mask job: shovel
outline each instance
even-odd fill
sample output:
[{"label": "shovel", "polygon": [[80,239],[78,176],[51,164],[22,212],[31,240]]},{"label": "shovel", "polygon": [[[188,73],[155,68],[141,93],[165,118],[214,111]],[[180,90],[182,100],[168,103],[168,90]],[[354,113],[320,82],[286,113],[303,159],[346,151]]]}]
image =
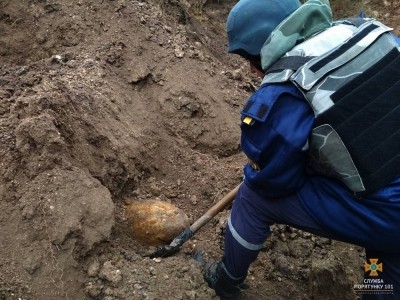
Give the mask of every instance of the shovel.
[{"label": "shovel", "polygon": [[181,246],[188,240],[201,228],[220,212],[229,204],[234,200],[238,190],[240,186],[240,184],[229,192],[194,223],[183,231],[168,245],[163,246],[158,248],[155,252],[145,255],[145,257],[155,258],[156,257],[167,257],[171,256],[179,251]]}]

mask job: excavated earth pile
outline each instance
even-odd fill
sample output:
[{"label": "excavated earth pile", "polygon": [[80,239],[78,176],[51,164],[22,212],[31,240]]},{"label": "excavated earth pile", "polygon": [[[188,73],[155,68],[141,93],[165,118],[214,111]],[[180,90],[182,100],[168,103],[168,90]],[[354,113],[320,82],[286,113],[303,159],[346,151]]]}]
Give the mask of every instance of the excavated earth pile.
[{"label": "excavated earth pile", "polygon": [[[225,210],[206,226],[173,257],[153,260],[143,256],[155,249],[132,239],[125,209],[130,203],[152,199],[167,201],[183,210],[193,222],[226,193],[240,182],[245,158],[239,150],[239,116],[241,105],[260,82],[246,72],[246,63],[225,53],[224,21],[233,1],[183,1],[173,0],[140,2],[133,0],[72,1],[62,0],[0,0],[0,225],[0,299],[216,299],[214,292],[204,283],[200,268],[192,258],[194,251],[204,250],[208,259],[218,259],[222,253],[224,228],[229,210]],[[273,226],[272,235],[250,272],[248,279],[251,288],[244,292],[244,299],[358,299],[351,287],[362,279],[363,250],[359,248],[325,239],[284,226]],[[399,4],[388,1],[370,1],[366,12],[393,25],[399,24]],[[361,7],[354,1],[332,1],[338,17],[353,14]]]}]

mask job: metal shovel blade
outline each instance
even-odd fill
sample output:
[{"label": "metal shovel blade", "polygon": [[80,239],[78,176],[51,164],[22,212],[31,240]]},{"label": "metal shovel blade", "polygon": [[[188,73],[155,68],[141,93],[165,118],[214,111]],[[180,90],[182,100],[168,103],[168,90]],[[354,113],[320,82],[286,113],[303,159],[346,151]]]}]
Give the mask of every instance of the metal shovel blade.
[{"label": "metal shovel blade", "polygon": [[193,236],[193,233],[189,226],[188,228],[187,228],[183,231],[168,245],[163,246],[158,248],[155,252],[145,255],[145,257],[155,258],[156,257],[161,257],[163,258],[171,256],[178,252],[183,244]]}]

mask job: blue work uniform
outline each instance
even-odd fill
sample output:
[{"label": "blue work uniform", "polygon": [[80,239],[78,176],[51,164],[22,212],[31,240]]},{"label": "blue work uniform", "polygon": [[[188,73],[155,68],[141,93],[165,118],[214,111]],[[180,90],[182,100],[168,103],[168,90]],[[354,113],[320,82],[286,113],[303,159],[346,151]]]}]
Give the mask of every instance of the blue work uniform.
[{"label": "blue work uniform", "polygon": [[[367,258],[377,258],[386,268],[378,275],[387,284],[392,284],[394,288],[394,295],[364,295],[363,299],[400,299],[400,177],[367,197],[359,198],[341,182],[322,176],[311,176],[306,171],[306,160],[307,142],[315,120],[313,111],[303,96],[292,83],[262,85],[248,100],[254,102],[267,100],[268,115],[265,119],[242,122],[241,146],[250,161],[244,168],[244,181],[239,190],[231,211],[225,238],[225,252],[222,262],[229,275],[234,279],[246,277],[249,266],[256,258],[270,232],[269,226],[273,224],[286,224],[321,236],[354,244],[365,247]],[[246,120],[246,115],[242,114],[242,120]]]}]

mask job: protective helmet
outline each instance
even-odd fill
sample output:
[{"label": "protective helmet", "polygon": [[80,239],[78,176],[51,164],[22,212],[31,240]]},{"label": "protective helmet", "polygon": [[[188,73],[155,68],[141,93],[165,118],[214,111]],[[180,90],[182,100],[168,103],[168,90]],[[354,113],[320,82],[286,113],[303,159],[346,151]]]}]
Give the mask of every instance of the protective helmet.
[{"label": "protective helmet", "polygon": [[238,54],[250,60],[259,60],[261,48],[271,33],[284,19],[302,5],[298,0],[240,0],[231,10],[228,16],[227,20],[228,52]]}]

